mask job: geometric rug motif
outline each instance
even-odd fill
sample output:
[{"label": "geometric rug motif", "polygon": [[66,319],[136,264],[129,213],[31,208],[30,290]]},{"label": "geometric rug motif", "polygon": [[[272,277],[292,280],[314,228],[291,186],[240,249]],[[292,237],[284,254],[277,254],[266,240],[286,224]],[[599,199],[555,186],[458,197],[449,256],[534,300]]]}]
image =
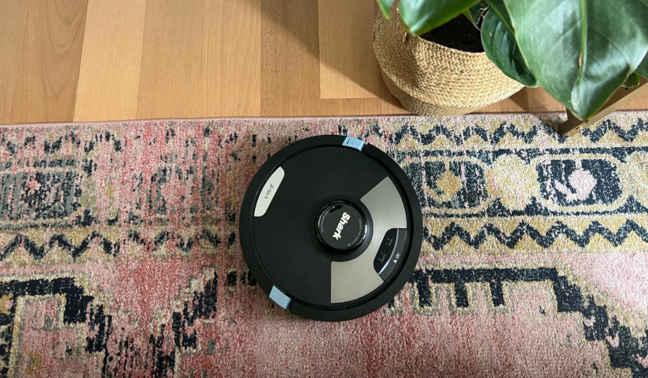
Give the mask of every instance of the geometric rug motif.
[{"label": "geometric rug motif", "polygon": [[[549,125],[558,123],[563,115],[471,116],[441,119],[414,117],[373,118],[176,120],[126,123],[15,126],[0,128],[0,376],[386,376],[648,376],[648,123],[648,112],[617,113],[576,136],[562,139]],[[251,178],[267,158],[295,140],[322,134],[352,135],[382,149],[401,165],[415,187],[424,216],[424,241],[418,267],[401,293],[382,309],[366,317],[342,323],[320,323],[299,318],[275,306],[257,286],[242,257],[237,233],[239,207]]]}]

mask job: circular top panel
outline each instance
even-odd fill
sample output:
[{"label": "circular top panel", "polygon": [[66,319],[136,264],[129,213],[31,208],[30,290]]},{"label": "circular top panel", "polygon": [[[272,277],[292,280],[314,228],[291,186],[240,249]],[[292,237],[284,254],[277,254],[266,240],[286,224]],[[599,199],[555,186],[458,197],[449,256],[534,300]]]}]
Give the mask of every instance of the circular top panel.
[{"label": "circular top panel", "polygon": [[344,320],[364,315],[375,310],[393,298],[410,276],[419,254],[421,239],[421,216],[414,190],[400,167],[381,151],[356,139],[337,136],[324,136],[305,139],[288,146],[270,158],[259,170],[250,184],[242,206],[240,226],[241,243],[245,259],[258,284],[277,304],[299,315],[320,320]]},{"label": "circular top panel", "polygon": [[367,223],[364,214],[355,206],[345,201],[336,201],[326,206],[320,213],[317,222],[317,235],[321,242],[323,243],[333,251],[342,253],[353,250],[362,244],[367,234]]}]

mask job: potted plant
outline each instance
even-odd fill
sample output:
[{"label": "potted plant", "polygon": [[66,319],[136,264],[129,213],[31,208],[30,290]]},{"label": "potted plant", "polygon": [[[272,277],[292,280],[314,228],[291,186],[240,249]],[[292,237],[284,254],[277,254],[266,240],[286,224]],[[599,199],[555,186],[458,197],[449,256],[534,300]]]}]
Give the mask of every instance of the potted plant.
[{"label": "potted plant", "polygon": [[[407,109],[416,113],[435,116],[467,113],[487,104],[482,99],[498,101],[509,96],[524,85],[531,87],[541,86],[578,118],[585,120],[593,116],[619,87],[639,84],[640,76],[648,77],[648,0],[402,0],[393,7],[394,0],[377,0],[386,19],[378,14],[374,31],[374,49],[388,87]],[[479,28],[484,53],[472,53],[447,48],[419,37],[451,21],[464,16]],[[505,82],[482,62],[484,58],[503,75],[518,86]],[[470,80],[463,80],[462,75],[470,76]],[[471,96],[478,97],[480,101],[471,100]]]}]

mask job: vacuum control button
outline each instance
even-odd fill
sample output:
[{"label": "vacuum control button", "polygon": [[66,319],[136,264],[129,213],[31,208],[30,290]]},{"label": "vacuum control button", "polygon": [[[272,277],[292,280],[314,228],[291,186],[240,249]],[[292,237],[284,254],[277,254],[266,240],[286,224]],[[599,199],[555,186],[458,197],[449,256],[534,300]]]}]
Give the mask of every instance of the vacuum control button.
[{"label": "vacuum control button", "polygon": [[396,268],[403,257],[407,233],[405,229],[390,229],[385,235],[374,260],[374,268],[384,281],[386,281]]}]

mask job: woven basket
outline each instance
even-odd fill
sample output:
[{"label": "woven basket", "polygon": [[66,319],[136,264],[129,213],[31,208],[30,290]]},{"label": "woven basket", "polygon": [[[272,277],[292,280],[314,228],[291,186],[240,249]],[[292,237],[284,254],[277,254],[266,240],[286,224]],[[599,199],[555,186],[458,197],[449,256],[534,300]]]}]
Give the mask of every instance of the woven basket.
[{"label": "woven basket", "polygon": [[438,117],[460,115],[472,112],[488,105],[505,99],[522,89],[523,85],[505,76],[488,58],[485,53],[471,53],[449,48],[406,33],[400,17],[397,3],[392,7],[390,19],[386,20],[380,12],[377,14],[373,34],[373,47],[380,66],[382,75],[390,92],[399,99],[406,110],[417,114]]}]

